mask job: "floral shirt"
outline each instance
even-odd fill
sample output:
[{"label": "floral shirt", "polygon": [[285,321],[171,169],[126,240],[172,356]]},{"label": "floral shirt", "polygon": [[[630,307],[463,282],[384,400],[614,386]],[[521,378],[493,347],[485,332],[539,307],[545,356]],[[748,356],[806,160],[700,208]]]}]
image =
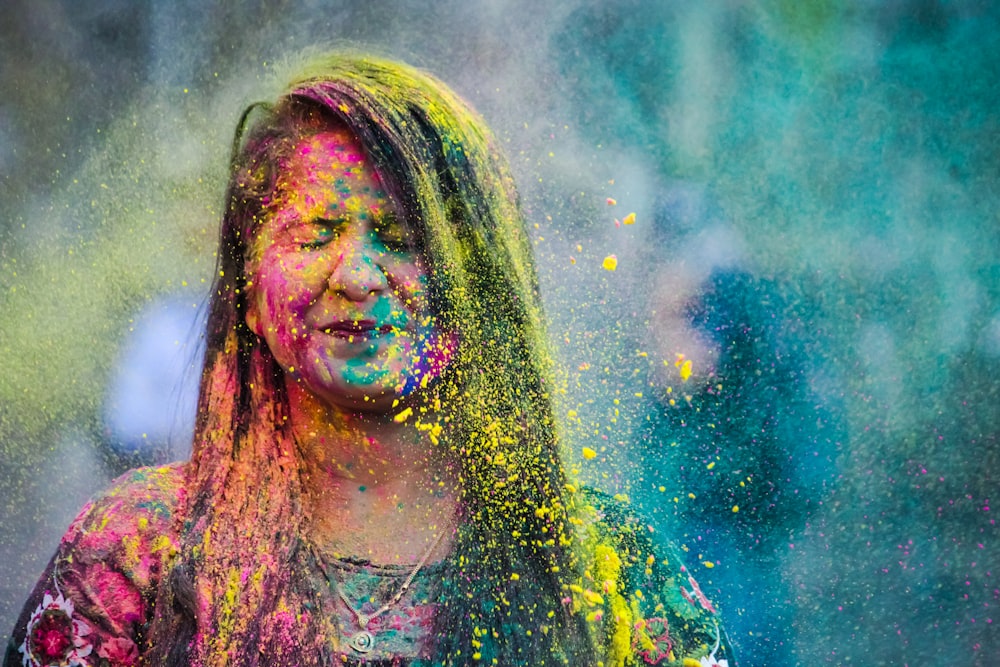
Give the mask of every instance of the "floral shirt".
[{"label": "floral shirt", "polygon": [[143,635],[152,617],[152,605],[163,564],[176,553],[178,542],[173,530],[173,512],[183,493],[180,466],[135,470],[122,477],[99,500],[87,504],[67,530],[56,553],[27,602],[11,637],[4,663],[6,667],[33,667],[53,665],[72,667],[127,667],[137,664]]},{"label": "floral shirt", "polygon": [[[445,562],[433,563],[420,568],[403,594],[405,583],[413,571],[412,565],[374,565],[369,562],[350,559],[329,559],[314,569],[323,572],[323,582],[318,576],[313,588],[328,586],[338,598],[332,606],[343,654],[336,657],[334,664],[347,664],[354,658],[363,658],[367,664],[397,664],[404,660],[411,665],[429,664],[433,648],[431,637],[441,579],[445,569]],[[367,617],[371,621],[361,624],[358,617]]]},{"label": "floral shirt", "polygon": [[[7,648],[4,667],[131,667],[139,664],[160,576],[179,547],[173,514],[184,493],[181,465],[133,470],[118,480],[107,493],[85,507],[63,537],[60,546],[24,607]],[[685,667],[735,667],[713,606],[673,550],[657,547],[648,529],[622,505],[600,494],[586,491],[579,521],[585,566],[579,582],[572,584],[566,602],[594,625],[595,635],[604,648],[603,667],[634,665],[681,665]],[[378,566],[359,561],[331,560],[312,570],[317,582],[337,598],[334,624],[341,629],[339,664],[430,666],[431,632],[444,563],[426,565],[415,577],[406,592],[369,623],[359,637],[358,615],[370,615],[394,598],[411,571],[408,567]],[[351,644],[359,641],[372,643],[359,652]]]}]

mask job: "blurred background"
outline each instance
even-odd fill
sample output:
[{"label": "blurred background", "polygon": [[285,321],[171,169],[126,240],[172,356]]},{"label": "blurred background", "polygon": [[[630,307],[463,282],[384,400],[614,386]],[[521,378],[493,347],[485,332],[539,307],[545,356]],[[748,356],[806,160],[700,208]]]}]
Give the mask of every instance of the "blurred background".
[{"label": "blurred background", "polygon": [[0,8],[0,635],[4,642],[22,603],[79,506],[126,468],[185,457],[199,360],[199,330],[213,256],[230,136],[245,104],[273,96],[299,52],[314,45],[362,47],[433,70],[482,112],[508,151],[531,223],[560,378],[567,458],[585,481],[632,500],[656,531],[677,542],[706,593],[720,606],[743,664],[999,665],[1000,541],[993,508],[1000,465],[1000,7],[969,0],[687,2],[663,0],[467,1],[268,2],[7,0]]}]

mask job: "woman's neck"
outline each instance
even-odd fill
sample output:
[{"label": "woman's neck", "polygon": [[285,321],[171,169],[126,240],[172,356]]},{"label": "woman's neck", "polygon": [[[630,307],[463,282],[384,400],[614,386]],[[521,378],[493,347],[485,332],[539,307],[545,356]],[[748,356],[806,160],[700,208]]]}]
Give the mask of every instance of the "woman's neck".
[{"label": "woman's neck", "polygon": [[[457,504],[451,477],[426,432],[419,431],[410,424],[396,422],[391,415],[349,412],[324,402],[307,390],[289,382],[288,392],[292,427],[304,460],[303,474],[304,496],[312,540],[317,548],[331,556],[363,558],[380,564],[413,563],[419,560],[442,532],[453,532]],[[435,559],[447,553],[451,540],[447,534],[431,556]]]}]

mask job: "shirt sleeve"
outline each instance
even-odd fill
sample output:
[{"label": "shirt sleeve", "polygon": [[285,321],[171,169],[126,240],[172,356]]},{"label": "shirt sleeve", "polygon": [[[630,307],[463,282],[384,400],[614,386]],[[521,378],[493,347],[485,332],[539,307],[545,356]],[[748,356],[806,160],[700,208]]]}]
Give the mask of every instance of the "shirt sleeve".
[{"label": "shirt sleeve", "polygon": [[134,470],[116,481],[109,491],[84,507],[63,537],[56,552],[27,601],[13,631],[5,656],[4,667],[39,667],[53,665],[76,667],[127,667],[138,664],[152,612],[152,604],[164,562],[176,552],[176,540],[171,536],[172,515],[178,497],[180,476],[174,468]]},{"label": "shirt sleeve", "polygon": [[605,649],[605,667],[652,665],[694,667],[737,667],[716,606],[704,593],[684,563],[677,548],[662,540],[655,539],[652,530],[624,505],[600,494],[589,492],[585,513],[591,514],[589,535],[583,547],[590,560],[573,604],[586,612],[588,621],[599,624],[599,634]]}]

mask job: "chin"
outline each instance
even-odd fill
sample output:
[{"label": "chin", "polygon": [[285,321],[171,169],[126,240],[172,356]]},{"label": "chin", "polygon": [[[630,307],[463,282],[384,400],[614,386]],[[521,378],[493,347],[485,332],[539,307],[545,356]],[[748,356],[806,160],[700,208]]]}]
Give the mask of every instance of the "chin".
[{"label": "chin", "polygon": [[[355,400],[344,406],[359,412],[371,414],[385,414],[394,410],[393,406],[393,402],[396,397],[393,395],[385,395],[387,396],[371,397],[366,401],[363,399]],[[402,409],[398,404],[395,408]]]},{"label": "chin", "polygon": [[[394,410],[393,402],[398,399],[402,402],[402,396],[392,388],[388,388],[380,392],[373,387],[372,390],[366,391],[349,390],[337,392],[329,392],[323,398],[332,405],[348,410],[373,414],[383,414]],[[395,409],[402,409],[398,404]]]}]

